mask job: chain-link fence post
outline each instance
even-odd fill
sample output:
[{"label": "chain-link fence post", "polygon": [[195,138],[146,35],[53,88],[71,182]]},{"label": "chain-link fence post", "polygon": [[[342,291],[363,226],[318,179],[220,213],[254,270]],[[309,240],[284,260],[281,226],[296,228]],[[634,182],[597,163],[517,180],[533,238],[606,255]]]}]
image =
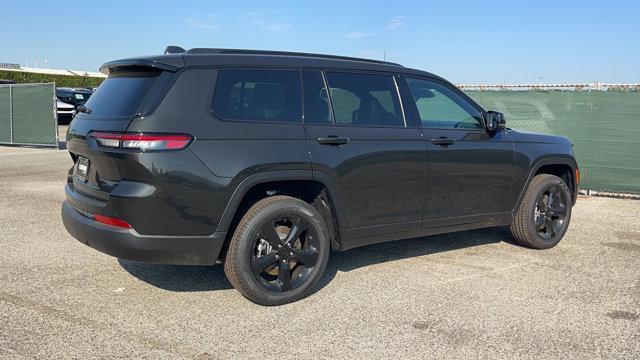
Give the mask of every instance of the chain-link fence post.
[{"label": "chain-link fence post", "polygon": [[13,109],[12,90],[12,85],[9,85],[9,117],[10,137],[10,143],[14,144],[13,133]]},{"label": "chain-link fence post", "polygon": [[57,118],[57,104],[56,87],[55,82],[51,84],[53,88],[52,95],[53,93],[52,99],[54,120],[53,121],[54,126],[55,146],[56,149],[59,149],[60,145],[59,136],[59,128]]}]

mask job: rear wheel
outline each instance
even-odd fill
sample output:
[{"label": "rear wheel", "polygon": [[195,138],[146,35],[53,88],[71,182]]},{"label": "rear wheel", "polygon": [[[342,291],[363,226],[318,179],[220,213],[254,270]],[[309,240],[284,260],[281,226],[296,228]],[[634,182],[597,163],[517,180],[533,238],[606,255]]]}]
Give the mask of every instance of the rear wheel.
[{"label": "rear wheel", "polygon": [[526,192],[523,200],[510,226],[511,231],[515,239],[522,245],[537,249],[543,249],[550,248],[558,244],[566,232],[571,218],[571,195],[567,184],[557,176],[546,174],[538,174],[531,182]]},{"label": "rear wheel", "polygon": [[279,305],[299,300],[307,295],[323,273],[327,263],[330,245],[327,227],[323,218],[317,210],[302,200],[285,196],[273,196],[262,200],[253,205],[240,221],[231,240],[224,267],[228,279],[241,294],[253,302],[263,305]]}]

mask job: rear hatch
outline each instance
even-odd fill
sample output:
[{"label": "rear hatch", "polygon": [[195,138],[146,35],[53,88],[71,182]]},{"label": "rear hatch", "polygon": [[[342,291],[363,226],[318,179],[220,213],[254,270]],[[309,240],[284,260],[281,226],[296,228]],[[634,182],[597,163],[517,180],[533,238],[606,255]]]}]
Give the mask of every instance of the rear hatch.
[{"label": "rear hatch", "polygon": [[67,147],[75,164],[69,171],[68,184],[74,198],[70,200],[77,209],[93,212],[97,211],[96,206],[104,205],[109,198],[109,194],[121,180],[118,168],[118,160],[127,155],[114,150],[110,151],[97,146],[95,139],[88,135],[98,132],[113,133],[125,132],[134,117],[148,115],[161,99],[174,74],[170,72],[147,66],[126,66],[109,69],[109,75],[85,104],[86,112],[79,112],[71,123],[67,132]]}]

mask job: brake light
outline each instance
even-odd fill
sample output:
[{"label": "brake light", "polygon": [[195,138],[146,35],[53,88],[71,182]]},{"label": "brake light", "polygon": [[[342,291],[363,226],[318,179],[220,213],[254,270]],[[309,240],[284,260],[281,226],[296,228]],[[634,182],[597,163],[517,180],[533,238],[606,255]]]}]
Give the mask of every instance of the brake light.
[{"label": "brake light", "polygon": [[94,137],[99,145],[103,147],[125,149],[146,151],[155,150],[180,150],[186,148],[194,138],[188,134],[157,134],[135,133],[120,133],[98,132],[93,132],[88,135]]},{"label": "brake light", "polygon": [[100,223],[112,226],[123,228],[132,228],[130,227],[132,226],[123,220],[117,218],[96,214],[94,214],[93,217],[94,220]]}]

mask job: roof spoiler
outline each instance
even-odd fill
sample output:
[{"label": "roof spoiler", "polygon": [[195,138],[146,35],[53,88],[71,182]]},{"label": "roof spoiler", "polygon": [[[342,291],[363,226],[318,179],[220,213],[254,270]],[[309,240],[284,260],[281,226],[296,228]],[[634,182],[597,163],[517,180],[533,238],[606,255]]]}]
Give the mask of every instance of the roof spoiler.
[{"label": "roof spoiler", "polygon": [[184,53],[186,50],[183,48],[179,46],[174,46],[170,45],[165,48],[164,53],[165,55],[170,54],[175,54]]},{"label": "roof spoiler", "polygon": [[108,62],[102,65],[99,70],[102,74],[108,75],[112,72],[122,68],[126,68],[147,67],[160,70],[174,72],[180,68],[180,66],[175,66],[170,64],[162,63],[154,60],[136,59],[129,59],[125,60],[119,60]]},{"label": "roof spoiler", "polygon": [[146,67],[167,71],[174,72],[186,65],[181,55],[186,50],[178,46],[167,46],[164,51],[164,54],[159,56],[148,56],[137,58],[133,58],[117,60],[105,63],[100,67],[99,71],[104,74],[107,75],[119,68]]}]

